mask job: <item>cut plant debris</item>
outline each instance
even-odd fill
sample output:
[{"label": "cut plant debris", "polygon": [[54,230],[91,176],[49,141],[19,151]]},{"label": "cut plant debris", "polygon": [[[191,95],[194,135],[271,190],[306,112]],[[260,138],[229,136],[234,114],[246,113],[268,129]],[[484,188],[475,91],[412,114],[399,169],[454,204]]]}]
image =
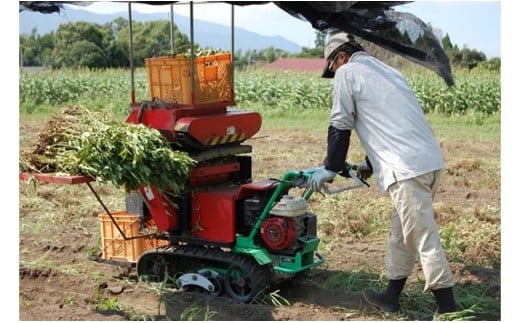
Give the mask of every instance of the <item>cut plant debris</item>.
[{"label": "cut plant debris", "polygon": [[136,190],[142,185],[154,186],[159,189],[176,193],[180,191],[188,177],[191,168],[195,162],[187,153],[173,150],[167,140],[157,130],[141,125],[130,124],[107,120],[101,112],[95,112],[75,106],[64,109],[51,118],[42,132],[38,134],[37,141],[31,149],[21,153],[20,160],[20,170],[24,172],[49,173],[63,173],[73,175],[83,175],[92,177],[101,182],[108,182],[118,187],[123,187],[128,191]]}]

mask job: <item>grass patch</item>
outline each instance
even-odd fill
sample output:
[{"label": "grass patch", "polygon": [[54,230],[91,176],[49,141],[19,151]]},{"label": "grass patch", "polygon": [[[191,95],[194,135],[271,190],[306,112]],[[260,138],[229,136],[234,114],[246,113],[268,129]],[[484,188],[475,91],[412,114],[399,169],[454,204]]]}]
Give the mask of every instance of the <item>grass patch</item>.
[{"label": "grass patch", "polygon": [[191,305],[185,309],[181,314],[179,318],[180,321],[207,321],[211,320],[214,315],[218,313],[209,309],[209,307],[203,308],[193,305]]},{"label": "grass patch", "polygon": [[402,311],[401,315],[408,320],[430,320],[433,318],[436,320],[495,320],[500,319],[500,303],[494,292],[490,290],[487,284],[473,283],[461,285],[455,285],[453,290],[459,311],[440,315],[434,315],[436,308],[435,300],[432,294],[423,292],[424,284],[423,280],[415,283],[408,284],[401,298]]},{"label": "grass patch", "polygon": [[127,306],[121,303],[117,297],[107,298],[101,297],[98,293],[95,306],[95,310],[103,314],[109,315],[114,314],[120,315],[129,321],[143,321],[156,320],[152,315],[144,314],[137,312],[133,307]]},{"label": "grass patch", "polygon": [[426,116],[429,123],[440,141],[447,140],[457,140],[466,141],[470,140],[481,141],[492,141],[500,139],[501,131],[501,116],[499,112],[489,116],[474,114],[448,117],[437,113],[429,113]]},{"label": "grass patch", "polygon": [[339,289],[344,290],[350,292],[361,293],[365,289],[371,287],[378,289],[382,288],[386,284],[386,280],[379,274],[374,274],[371,268],[362,267],[357,270],[348,272],[340,272],[333,275],[326,280],[324,284],[325,288]]},{"label": "grass patch", "polygon": [[276,291],[262,292],[258,294],[252,301],[253,304],[258,304],[271,305],[277,307],[286,306],[290,306],[291,304],[287,299],[279,294],[280,290],[274,290]]},{"label": "grass patch", "polygon": [[322,197],[318,198],[314,198],[310,204],[312,212],[320,213],[320,222],[319,229],[321,234],[338,238],[353,238],[359,240],[371,236],[378,236],[386,233],[390,214],[392,209],[391,202],[386,196],[380,196],[375,192],[367,192],[364,188],[360,190],[365,190],[363,193],[368,194],[371,198],[359,193],[361,191],[350,192]]},{"label": "grass patch", "polygon": [[310,131],[322,132],[327,129],[329,121],[330,113],[330,109],[309,109],[298,111],[288,111],[280,107],[266,107],[258,103],[252,102],[240,107],[240,109],[257,112],[261,114],[262,118],[262,129],[295,129],[300,130],[304,129]]}]

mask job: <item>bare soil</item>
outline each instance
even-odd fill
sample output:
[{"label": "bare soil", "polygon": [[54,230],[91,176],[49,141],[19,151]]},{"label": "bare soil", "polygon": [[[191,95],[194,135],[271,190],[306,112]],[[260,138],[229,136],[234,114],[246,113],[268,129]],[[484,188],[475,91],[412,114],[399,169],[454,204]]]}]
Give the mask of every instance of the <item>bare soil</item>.
[{"label": "bare soil", "polygon": [[[277,306],[262,304],[241,304],[225,297],[216,298],[196,293],[169,290],[161,295],[156,289],[146,287],[136,279],[135,270],[94,261],[88,258],[88,251],[99,248],[99,223],[97,215],[103,211],[84,185],[85,194],[77,197],[64,196],[64,190],[48,185],[38,185],[35,191],[29,184],[20,182],[20,206],[25,212],[20,211],[19,258],[19,320],[95,320],[116,321],[135,319],[181,320],[181,316],[191,305],[205,310],[197,316],[188,319],[205,320],[204,313],[213,313],[210,320],[242,321],[273,320],[318,321],[341,320],[397,320],[399,316],[382,314],[368,305],[359,292],[340,289],[325,288],[324,282],[333,275],[343,272],[353,272],[361,268],[369,268],[374,272],[384,273],[385,239],[329,239],[324,255],[327,261],[321,267],[312,270],[306,278],[280,287],[279,294],[290,302],[290,306]],[[500,160],[500,142],[471,141],[466,142],[441,142],[448,168],[437,198],[444,206],[439,214],[439,224],[443,225],[443,218],[468,207],[483,210],[489,205],[500,205],[500,174],[496,174],[498,178],[496,184],[480,185],[484,172],[479,166],[478,160]],[[263,130],[250,143],[253,147],[253,171],[260,176],[280,176],[289,169],[319,165],[323,157],[325,134],[299,133],[292,130]],[[459,285],[469,281],[484,282],[500,275],[500,266],[479,270],[454,261],[451,265]],[[20,128],[22,149],[43,125],[21,123]],[[85,210],[82,222],[69,220],[59,216],[61,210],[65,213],[74,208]],[[39,219],[56,216],[55,224],[37,231]],[[98,306],[114,299],[122,306],[106,310]],[[291,159],[289,154],[296,149],[309,158]],[[28,205],[35,194],[44,204]],[[364,193],[379,196],[374,185]],[[415,276],[421,278],[421,267],[417,265]],[[480,317],[479,319],[500,320],[500,317]],[[114,194],[110,188],[100,193]],[[129,308],[135,315],[129,315]],[[75,188],[71,193],[81,190]]]}]

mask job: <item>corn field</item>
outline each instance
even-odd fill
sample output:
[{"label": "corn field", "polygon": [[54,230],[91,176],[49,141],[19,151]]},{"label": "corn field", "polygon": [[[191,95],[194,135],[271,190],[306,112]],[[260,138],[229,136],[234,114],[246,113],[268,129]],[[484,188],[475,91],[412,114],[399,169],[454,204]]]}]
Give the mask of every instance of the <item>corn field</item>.
[{"label": "corn field", "polygon": [[[127,69],[95,70],[82,69],[35,72],[20,72],[19,89],[21,112],[31,113],[41,105],[61,107],[66,104],[102,105],[110,102],[114,105],[115,113],[125,114],[130,100],[130,73]],[[426,70],[417,69],[411,72],[406,72],[410,83],[422,104],[426,113],[434,112],[449,116],[471,114],[491,115],[500,112],[501,96],[500,73],[485,71],[457,71],[453,74],[457,85],[449,89],[439,76]],[[271,109],[295,112],[308,109],[330,109],[332,80],[320,78],[319,73],[277,73],[257,70],[253,72],[236,72],[234,85],[237,105],[246,107],[252,104],[262,106],[262,110]],[[148,100],[147,76],[145,69],[137,69],[134,76],[137,101]]]}]

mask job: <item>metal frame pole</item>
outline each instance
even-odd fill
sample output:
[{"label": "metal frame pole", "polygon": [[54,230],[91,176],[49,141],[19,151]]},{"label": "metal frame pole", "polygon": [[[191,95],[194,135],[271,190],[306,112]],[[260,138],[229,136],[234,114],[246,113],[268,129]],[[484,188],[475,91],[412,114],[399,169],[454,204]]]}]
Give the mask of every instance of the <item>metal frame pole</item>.
[{"label": "metal frame pole", "polygon": [[[231,70],[232,68],[231,75],[231,81],[232,89],[234,89],[235,89],[235,70],[234,57],[235,49],[234,51],[235,39],[235,28],[234,24],[235,20],[234,11],[234,4],[231,4]],[[234,90],[232,92],[233,97],[232,98],[233,103],[234,101],[234,94],[235,96]]]},{"label": "metal frame pole", "polygon": [[128,5],[128,9],[129,31],[129,58],[130,62],[131,78],[131,102],[134,103],[136,102],[135,91],[134,68],[133,47],[133,41],[132,18],[132,14],[131,3],[129,0]]},{"label": "metal frame pole", "polygon": [[190,47],[191,51],[190,56],[190,63],[191,85],[191,90],[192,104],[195,104],[195,66],[194,62],[195,58],[194,49],[194,27],[193,6],[193,1],[190,1],[190,43],[191,41]]},{"label": "metal frame pole", "polygon": [[170,4],[170,28],[171,46],[171,54],[174,55],[175,53],[174,48],[175,50],[174,41],[174,11],[173,4]]}]

